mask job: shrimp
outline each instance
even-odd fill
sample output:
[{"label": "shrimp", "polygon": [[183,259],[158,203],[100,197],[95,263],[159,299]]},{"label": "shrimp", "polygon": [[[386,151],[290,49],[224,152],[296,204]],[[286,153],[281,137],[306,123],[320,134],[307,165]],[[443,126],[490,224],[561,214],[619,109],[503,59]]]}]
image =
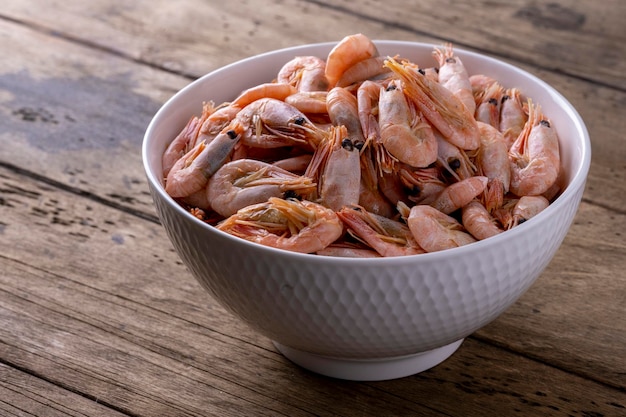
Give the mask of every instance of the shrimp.
[{"label": "shrimp", "polygon": [[437,59],[439,66],[438,79],[439,83],[448,89],[461,100],[471,114],[474,114],[476,106],[468,73],[460,58],[454,54],[452,45],[448,43],[442,48],[435,48],[432,55]]},{"label": "shrimp", "polygon": [[366,147],[360,155],[361,176],[359,198],[359,204],[367,210],[376,214],[388,217],[393,217],[395,208],[380,191],[376,165],[374,159],[372,147]]},{"label": "shrimp", "polygon": [[509,155],[511,170],[511,179],[510,190],[519,197],[527,195],[539,195],[547,191],[557,180],[560,168],[560,159],[558,138],[555,130],[542,113],[540,107],[528,99],[529,117],[524,129],[509,150]]},{"label": "shrimp", "polygon": [[439,168],[410,169],[402,167],[399,172],[400,179],[407,190],[409,200],[419,204],[429,204],[446,188],[446,184],[439,178]]},{"label": "shrimp", "polygon": [[283,197],[286,193],[300,195],[314,190],[315,186],[311,179],[293,174],[283,169],[267,163],[250,159],[240,159],[225,164],[210,178],[207,188],[207,196],[213,210],[224,217],[231,216],[244,207],[254,204],[265,202],[271,197]]},{"label": "shrimp", "polygon": [[387,88],[380,91],[379,108],[379,127],[382,144],[393,157],[402,162],[414,167],[425,167],[436,161],[438,156],[437,149],[437,141],[429,124],[422,120],[406,100],[400,80],[393,80]]},{"label": "shrimp", "polygon": [[345,242],[336,242],[315,253],[318,255],[325,256],[330,256],[350,258],[379,258],[382,256],[374,250],[358,243],[354,244]]},{"label": "shrimp", "polygon": [[517,203],[512,211],[513,221],[511,227],[514,227],[530,219],[548,207],[549,202],[544,196],[522,196]]},{"label": "shrimp", "polygon": [[498,224],[495,218],[491,216],[491,215],[485,206],[477,200],[474,200],[462,208],[462,223],[465,228],[472,236],[478,240],[482,240],[494,236],[503,232],[504,231]]},{"label": "shrimp", "polygon": [[236,119],[247,128],[241,140],[246,146],[264,148],[272,148],[296,145],[315,148],[324,135],[323,131],[314,125],[304,114],[294,107],[282,101],[272,98],[261,98],[244,107],[237,115]]},{"label": "shrimp", "polygon": [[229,104],[238,108],[242,108],[257,100],[265,98],[272,98],[278,100],[284,101],[286,97],[295,93],[299,90],[289,84],[285,83],[270,82],[268,83],[263,83],[245,90]]},{"label": "shrimp", "polygon": [[280,159],[271,164],[277,167],[291,172],[305,172],[308,166],[312,159],[312,154],[305,154],[299,155],[286,158]]},{"label": "shrimp", "polygon": [[357,100],[355,96],[346,89],[341,87],[335,87],[328,92],[327,99],[327,106],[328,114],[334,126],[338,126],[342,125],[346,127],[348,135],[355,146],[360,150],[365,145],[365,138],[361,126],[359,117]]},{"label": "shrimp", "polygon": [[187,197],[205,188],[209,179],[224,163],[228,158],[244,132],[243,126],[239,122],[234,122],[229,125],[209,143],[202,141],[186,154],[177,161],[168,174],[165,185],[166,192],[173,198]]},{"label": "shrimp", "polygon": [[405,93],[416,105],[430,123],[450,142],[464,150],[476,150],[480,144],[480,136],[474,115],[452,92],[439,83],[430,80],[409,63],[400,63],[391,57],[384,62],[403,82]]},{"label": "shrimp", "polygon": [[408,226],[419,246],[427,252],[434,252],[457,247],[476,242],[476,239],[469,234],[457,220],[428,205],[415,205],[410,209],[407,221]]},{"label": "shrimp", "polygon": [[485,91],[490,88],[490,86],[494,84],[498,84],[497,80],[489,76],[482,74],[474,74],[469,77],[470,84],[472,89],[472,92],[476,101],[478,102],[480,97],[483,93]]},{"label": "shrimp", "polygon": [[225,104],[214,109],[210,114],[203,114],[200,126],[196,135],[195,141],[193,142],[192,147],[203,141],[208,143],[212,141],[228,124],[232,122],[241,109],[239,106]]},{"label": "shrimp", "polygon": [[446,187],[434,200],[430,205],[445,214],[449,214],[465,206],[484,191],[488,181],[488,178],[483,176],[474,176],[452,184]]},{"label": "shrimp", "polygon": [[508,157],[508,147],[502,134],[494,127],[486,123],[478,122],[479,127],[481,134],[481,145],[476,156],[475,161],[479,174],[486,176],[489,180],[487,187],[485,199],[485,206],[490,213],[496,208],[502,205],[504,196],[509,190],[511,174],[510,164]]},{"label": "shrimp", "polygon": [[499,130],[500,118],[500,105],[503,94],[503,87],[498,83],[493,83],[477,97],[477,103],[475,116],[477,121],[489,124]]},{"label": "shrimp", "polygon": [[377,79],[382,77],[390,73],[390,70],[384,66],[384,57],[374,56],[373,57],[365,59],[353,65],[345,70],[335,86],[345,87],[368,80]]},{"label": "shrimp", "polygon": [[277,77],[277,82],[292,85],[300,92],[323,91],[327,91],[328,87],[328,81],[325,74],[325,61],[315,56],[297,56],[283,65],[279,71]]},{"label": "shrimp", "polygon": [[378,50],[374,44],[367,36],[360,34],[349,35],[345,37],[332,48],[326,60],[325,74],[329,84],[329,88],[334,88],[344,72],[357,63],[366,59],[378,56]]},{"label": "shrimp", "polygon": [[382,87],[381,83],[369,80],[366,80],[361,84],[357,90],[357,103],[358,117],[361,125],[361,129],[367,142],[376,141],[379,137],[379,127],[377,118],[380,93]]},{"label": "shrimp", "polygon": [[359,239],[363,241],[377,252],[384,257],[413,255],[424,253],[424,251],[417,243],[410,230],[405,224],[380,216],[367,212],[364,208],[357,206],[345,207],[337,213],[341,220],[348,226],[350,231]]},{"label": "shrimp", "polygon": [[439,132],[435,131],[434,133],[438,143],[437,148],[438,154],[437,161],[439,165],[457,181],[463,180],[473,176],[476,171],[476,167],[471,161],[466,152],[443,138]]},{"label": "shrimp", "polygon": [[304,200],[288,199],[284,200],[276,197],[270,197],[267,202],[256,204],[244,208],[216,225],[217,229],[246,240],[260,244],[280,249],[304,253],[314,253],[322,250],[338,239],[343,233],[343,224],[334,211],[314,202]]},{"label": "shrimp", "polygon": [[197,130],[201,120],[197,116],[193,116],[182,130],[172,142],[168,146],[162,156],[162,167],[163,177],[167,178],[168,173],[178,160],[188,152],[190,143],[194,141]]},{"label": "shrimp", "polygon": [[527,119],[527,115],[524,109],[521,99],[521,94],[519,90],[515,88],[504,90],[501,100],[499,122],[499,129],[503,134],[509,149],[524,128]]},{"label": "shrimp", "polygon": [[323,114],[327,112],[327,108],[326,104],[327,98],[327,91],[311,91],[313,92],[300,91],[285,98],[285,102],[293,106],[304,114]]},{"label": "shrimp", "polygon": [[[319,166],[321,174],[318,187],[321,200],[324,205],[336,211],[340,210],[343,206],[358,204],[361,177],[359,151],[350,138],[344,125],[332,127],[327,140],[314,155],[310,166],[314,167]],[[308,171],[305,175],[310,175]]]}]

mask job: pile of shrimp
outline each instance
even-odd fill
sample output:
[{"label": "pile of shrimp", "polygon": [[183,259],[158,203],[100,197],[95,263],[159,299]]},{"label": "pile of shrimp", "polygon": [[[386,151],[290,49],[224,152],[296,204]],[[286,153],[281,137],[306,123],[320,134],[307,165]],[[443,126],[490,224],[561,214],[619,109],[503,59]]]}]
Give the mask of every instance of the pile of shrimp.
[{"label": "pile of shrimp", "polygon": [[297,56],[282,66],[275,79],[249,89],[229,103],[204,102],[201,116],[193,116],[162,155],[166,192],[198,218],[227,233],[260,244],[291,251],[329,256],[356,257],[378,257],[412,255],[454,248],[503,233],[541,212],[558,196],[560,165],[559,144],[556,132],[538,105],[514,87],[505,87],[496,80],[481,74],[469,74],[450,43],[432,48],[433,62],[422,67],[404,57],[380,56],[374,43],[363,34],[354,34],[338,42],[325,59],[312,56]]}]

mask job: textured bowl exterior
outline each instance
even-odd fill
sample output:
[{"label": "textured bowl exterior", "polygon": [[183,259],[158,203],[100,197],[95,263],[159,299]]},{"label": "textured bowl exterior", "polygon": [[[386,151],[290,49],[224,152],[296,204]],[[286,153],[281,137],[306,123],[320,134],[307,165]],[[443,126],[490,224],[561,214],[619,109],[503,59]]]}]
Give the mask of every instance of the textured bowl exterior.
[{"label": "textured bowl exterior", "polygon": [[[207,75],[185,88],[164,105],[148,128],[144,142],[143,156],[152,195],[163,226],[180,257],[203,287],[229,311],[278,344],[301,351],[329,357],[366,360],[416,354],[460,340],[496,318],[525,292],[547,266],[565,237],[581,200],[590,161],[589,137],[580,116],[560,94],[535,77],[505,63],[465,51],[457,51],[471,73],[485,73],[493,76],[505,85],[517,86],[541,105],[559,132],[564,170],[563,180],[567,187],[561,196],[542,213],[514,229],[495,237],[456,249],[407,257],[372,259],[333,258],[287,252],[254,244],[223,233],[203,223],[184,211],[164,192],[160,176],[160,157],[166,145],[184,125],[191,114],[197,114],[203,101],[210,99],[219,102],[232,99],[240,90],[272,79],[282,64],[297,55],[315,55],[325,57],[333,44],[318,44],[273,52],[236,63]],[[419,63],[431,60],[432,45],[404,42],[382,41],[377,43],[382,54],[401,54]],[[239,86],[232,86],[234,78]]]}]

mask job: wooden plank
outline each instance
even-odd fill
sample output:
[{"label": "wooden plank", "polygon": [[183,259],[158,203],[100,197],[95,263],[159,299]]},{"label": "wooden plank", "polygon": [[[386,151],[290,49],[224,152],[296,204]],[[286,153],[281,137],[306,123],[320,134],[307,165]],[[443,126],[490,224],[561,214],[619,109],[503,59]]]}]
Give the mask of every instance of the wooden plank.
[{"label": "wooden plank", "polygon": [[[0,316],[5,326],[0,329],[0,355],[3,361],[89,398],[97,398],[114,408],[135,415],[197,415],[207,410],[224,415],[270,415],[425,414],[455,416],[483,416],[487,408],[503,416],[515,410],[530,412],[536,410],[553,411],[553,415],[567,415],[581,409],[608,415],[626,404],[623,391],[592,381],[472,339],[468,340],[457,353],[441,366],[423,374],[398,381],[363,384],[332,380],[301,370],[282,358],[263,337],[259,337],[210,300],[178,263],[158,225],[0,169],[1,189],[18,182],[23,190],[0,208],[3,223],[0,249],[3,272],[0,276]],[[75,221],[85,213],[84,221]]]},{"label": "wooden plank", "polygon": [[104,416],[124,416],[128,414],[118,412],[102,403],[102,399],[95,398],[89,399],[37,377],[0,363],[0,414],[4,416],[91,416],[95,417]]}]

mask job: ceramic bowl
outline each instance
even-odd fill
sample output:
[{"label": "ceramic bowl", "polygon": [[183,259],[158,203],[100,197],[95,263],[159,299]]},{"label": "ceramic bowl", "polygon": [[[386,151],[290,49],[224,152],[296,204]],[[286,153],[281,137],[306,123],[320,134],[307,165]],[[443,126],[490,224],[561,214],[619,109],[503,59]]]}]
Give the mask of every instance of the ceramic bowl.
[{"label": "ceramic bowl", "polygon": [[[581,200],[590,163],[590,141],[584,122],[570,103],[552,87],[524,70],[490,57],[454,48],[471,74],[483,73],[498,80],[506,87],[515,86],[541,106],[559,133],[565,190],[547,209],[518,227],[494,237],[458,248],[434,253],[404,257],[368,259],[335,258],[289,252],[254,244],[219,231],[192,216],[165,193],[161,173],[161,154],[192,115],[199,115],[203,101],[212,100],[217,103],[232,100],[241,90],[272,80],[285,62],[298,55],[314,55],[325,58],[335,43],[322,43],[283,49],[248,58],[211,72],[182,89],[166,102],[153,118],[145,134],[142,155],[150,189],[163,226],[179,256],[202,286],[228,311],[271,340],[281,353],[295,363],[320,374],[350,380],[382,380],[403,377],[431,368],[452,355],[466,337],[496,318],[516,301],[534,282],[552,259],[567,233]],[[432,62],[433,45],[412,42],[376,41],[380,55],[401,55],[417,63]]]}]

